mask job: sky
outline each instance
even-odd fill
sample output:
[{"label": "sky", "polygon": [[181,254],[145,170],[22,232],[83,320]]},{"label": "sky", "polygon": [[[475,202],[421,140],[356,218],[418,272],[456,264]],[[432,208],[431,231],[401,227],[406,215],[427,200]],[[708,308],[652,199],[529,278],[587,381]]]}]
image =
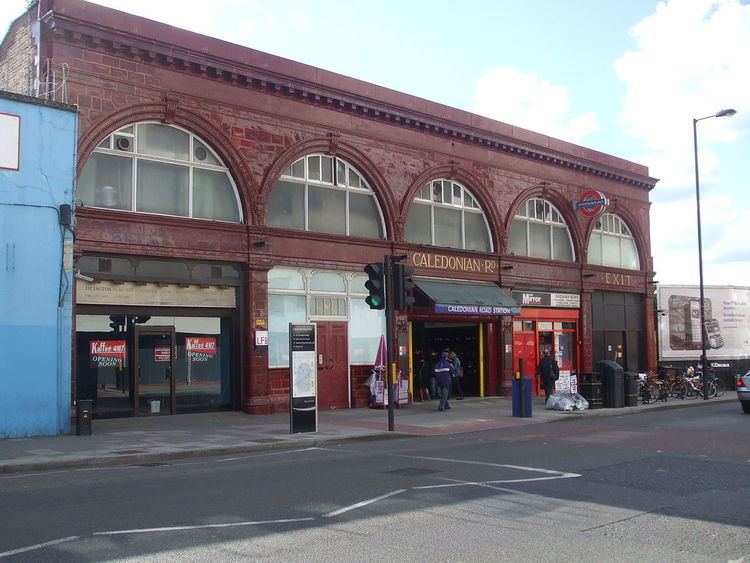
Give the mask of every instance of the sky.
[{"label": "sky", "polygon": [[[652,253],[656,280],[662,285],[699,283],[693,121],[732,107],[736,116],[701,120],[697,124],[704,277],[705,285],[750,286],[750,0],[523,0],[213,0],[209,2],[190,0],[94,0],[100,4],[264,51],[543,133],[645,165],[651,176],[661,179],[650,193]],[[0,34],[24,9],[26,0],[1,0],[0,5]]]}]

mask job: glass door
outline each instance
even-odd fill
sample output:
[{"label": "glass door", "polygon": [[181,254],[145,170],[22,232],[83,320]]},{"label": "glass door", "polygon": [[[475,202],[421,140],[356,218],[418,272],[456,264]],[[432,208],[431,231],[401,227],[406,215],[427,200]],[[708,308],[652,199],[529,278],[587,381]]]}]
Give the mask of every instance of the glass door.
[{"label": "glass door", "polygon": [[174,379],[172,375],[174,371],[175,351],[175,332],[173,327],[153,327],[143,328],[137,327],[135,336],[136,342],[136,372],[135,376],[137,415],[147,415],[172,414],[174,406]]}]

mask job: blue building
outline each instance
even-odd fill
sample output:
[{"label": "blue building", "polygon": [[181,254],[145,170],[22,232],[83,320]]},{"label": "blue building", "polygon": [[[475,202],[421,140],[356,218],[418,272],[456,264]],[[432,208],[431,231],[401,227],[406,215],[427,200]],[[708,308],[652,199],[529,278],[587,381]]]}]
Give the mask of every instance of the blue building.
[{"label": "blue building", "polygon": [[74,106],[0,91],[0,438],[61,434],[69,432],[71,425],[71,387],[73,224],[77,112]]}]

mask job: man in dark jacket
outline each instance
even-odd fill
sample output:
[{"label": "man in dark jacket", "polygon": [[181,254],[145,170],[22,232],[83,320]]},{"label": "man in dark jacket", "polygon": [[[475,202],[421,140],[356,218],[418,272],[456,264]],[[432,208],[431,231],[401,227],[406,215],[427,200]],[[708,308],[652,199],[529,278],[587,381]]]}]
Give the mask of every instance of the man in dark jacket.
[{"label": "man in dark jacket", "polygon": [[537,373],[540,378],[542,387],[544,388],[545,394],[545,401],[549,399],[550,395],[554,392],[555,386],[555,382],[559,376],[559,369],[557,363],[550,355],[548,349],[545,349],[537,369]]},{"label": "man in dark jacket", "polygon": [[448,396],[452,381],[454,369],[453,365],[448,359],[448,352],[442,352],[440,360],[435,364],[434,369],[437,385],[439,389],[440,399],[439,411],[448,410],[451,408],[448,402]]}]

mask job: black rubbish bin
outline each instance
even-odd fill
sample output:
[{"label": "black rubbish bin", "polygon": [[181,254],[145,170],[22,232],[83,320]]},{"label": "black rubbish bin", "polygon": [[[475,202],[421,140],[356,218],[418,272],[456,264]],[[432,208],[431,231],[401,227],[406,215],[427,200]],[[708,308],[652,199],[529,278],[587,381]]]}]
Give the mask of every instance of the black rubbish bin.
[{"label": "black rubbish bin", "polygon": [[620,365],[613,361],[604,360],[597,363],[597,370],[602,374],[603,382],[603,395],[605,408],[624,408],[624,374],[623,369]]},{"label": "black rubbish bin", "polygon": [[638,374],[633,372],[624,372],[624,407],[633,407],[638,406],[639,402],[638,383]]},{"label": "black rubbish bin", "polygon": [[531,401],[534,378],[525,376],[521,378],[514,378],[512,381],[512,417],[532,417],[532,401]]},{"label": "black rubbish bin", "polygon": [[91,435],[91,420],[93,409],[93,400],[78,400],[76,405],[77,425],[76,424],[77,435]]},{"label": "black rubbish bin", "polygon": [[599,372],[585,372],[580,375],[579,392],[589,403],[589,409],[598,409],[603,408],[604,404],[603,399],[603,393],[602,374]]}]

